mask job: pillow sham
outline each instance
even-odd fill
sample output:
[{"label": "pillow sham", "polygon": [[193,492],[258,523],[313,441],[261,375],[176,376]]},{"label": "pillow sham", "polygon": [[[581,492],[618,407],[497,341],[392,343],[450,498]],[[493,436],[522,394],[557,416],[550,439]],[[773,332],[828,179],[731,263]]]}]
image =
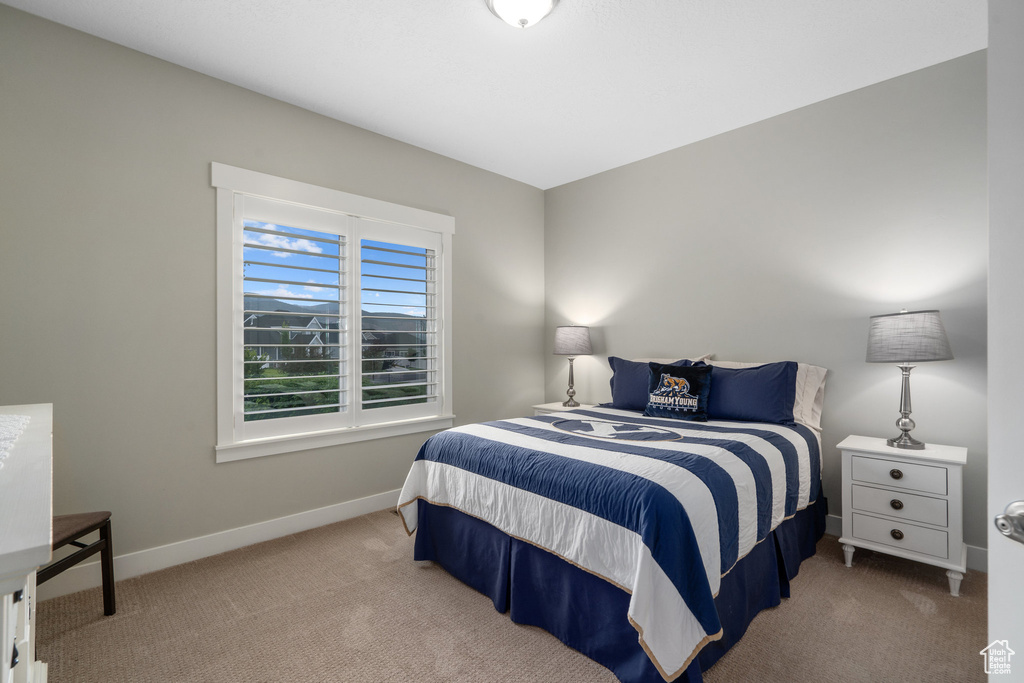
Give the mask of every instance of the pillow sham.
[{"label": "pillow sham", "polygon": [[644,411],[645,416],[696,421],[707,421],[709,398],[713,368],[706,365],[665,365],[651,362],[649,366],[650,379],[649,384],[648,401]]},{"label": "pillow sham", "polygon": [[[611,407],[619,409],[643,411],[648,403],[650,376],[649,362],[632,361],[613,356],[609,356],[608,360],[613,373],[610,383],[612,398]],[[691,365],[692,361],[684,358],[665,365],[681,366]]]},{"label": "pillow sham", "polygon": [[[827,369],[822,367],[803,363],[797,363],[797,372],[793,411],[794,420],[817,430],[821,429],[820,423],[823,405],[824,391]],[[740,362],[720,360],[708,360],[711,366],[730,368],[747,368],[760,367],[768,364],[763,362]]]},{"label": "pillow sham", "polygon": [[[652,358],[633,358],[632,361],[646,363],[652,362],[670,365],[679,362],[672,358]],[[714,355],[709,353],[698,356],[684,358],[695,364],[701,362],[711,363],[712,356]]]},{"label": "pillow sham", "polygon": [[711,364],[711,381],[715,387],[709,398],[707,412],[709,419],[719,419],[783,423],[795,422],[794,411],[796,390],[797,362],[788,361],[743,368],[728,368]]}]

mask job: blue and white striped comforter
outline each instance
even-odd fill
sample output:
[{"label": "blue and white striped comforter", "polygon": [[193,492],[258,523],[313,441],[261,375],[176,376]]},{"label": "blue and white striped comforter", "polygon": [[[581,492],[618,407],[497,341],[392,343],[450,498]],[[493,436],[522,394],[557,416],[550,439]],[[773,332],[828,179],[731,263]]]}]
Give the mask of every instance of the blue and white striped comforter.
[{"label": "blue and white striped comforter", "polygon": [[584,569],[602,577],[630,593],[629,616],[642,645],[666,680],[677,678],[706,643],[721,638],[722,631],[713,599],[725,574],[780,523],[818,499],[820,488],[820,439],[808,426],[722,421],[700,423],[648,418],[631,411],[595,408],[562,413],[463,426],[434,435],[422,447],[407,478],[398,505],[409,534],[417,527],[416,499],[455,508],[487,522],[507,534],[547,550]]}]

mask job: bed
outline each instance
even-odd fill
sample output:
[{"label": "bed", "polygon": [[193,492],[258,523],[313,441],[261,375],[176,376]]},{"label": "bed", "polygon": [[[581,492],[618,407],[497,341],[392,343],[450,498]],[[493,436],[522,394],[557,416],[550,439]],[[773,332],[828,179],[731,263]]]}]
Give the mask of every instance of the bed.
[{"label": "bed", "polygon": [[623,682],[696,680],[741,637],[757,612],[789,596],[789,583],[824,531],[825,502],[821,495],[820,412],[825,370],[795,363],[729,367],[682,360],[669,364],[612,359],[612,403],[592,408],[457,427],[429,438],[417,455],[400,496],[399,511],[408,534],[416,533],[415,560],[432,560],[488,598],[516,622],[539,626],[609,669]]}]

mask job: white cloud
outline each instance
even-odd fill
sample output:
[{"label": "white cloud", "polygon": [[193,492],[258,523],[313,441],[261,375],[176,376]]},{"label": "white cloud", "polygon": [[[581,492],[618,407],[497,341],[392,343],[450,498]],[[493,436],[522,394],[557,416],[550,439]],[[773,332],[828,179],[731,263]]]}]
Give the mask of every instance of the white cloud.
[{"label": "white cloud", "polygon": [[[250,240],[267,247],[289,249],[308,253],[317,254],[323,253],[323,249],[316,243],[306,239],[285,237],[281,235],[274,235],[261,233],[257,234],[250,234]],[[295,255],[287,252],[274,252],[273,255],[280,258],[287,258]]]},{"label": "white cloud", "polygon": [[246,293],[275,297],[313,298],[312,294],[293,291],[285,287],[281,286],[273,290],[265,290],[251,291]]}]

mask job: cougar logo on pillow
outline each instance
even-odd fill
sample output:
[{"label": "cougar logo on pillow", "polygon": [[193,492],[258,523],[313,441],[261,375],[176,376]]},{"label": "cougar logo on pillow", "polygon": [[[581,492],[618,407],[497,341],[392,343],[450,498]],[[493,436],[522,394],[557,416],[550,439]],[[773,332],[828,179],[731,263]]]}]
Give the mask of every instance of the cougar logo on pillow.
[{"label": "cougar logo on pillow", "polygon": [[668,408],[677,410],[694,411],[698,410],[698,396],[690,394],[690,385],[686,379],[674,377],[662,373],[659,385],[649,396],[649,406]]}]

